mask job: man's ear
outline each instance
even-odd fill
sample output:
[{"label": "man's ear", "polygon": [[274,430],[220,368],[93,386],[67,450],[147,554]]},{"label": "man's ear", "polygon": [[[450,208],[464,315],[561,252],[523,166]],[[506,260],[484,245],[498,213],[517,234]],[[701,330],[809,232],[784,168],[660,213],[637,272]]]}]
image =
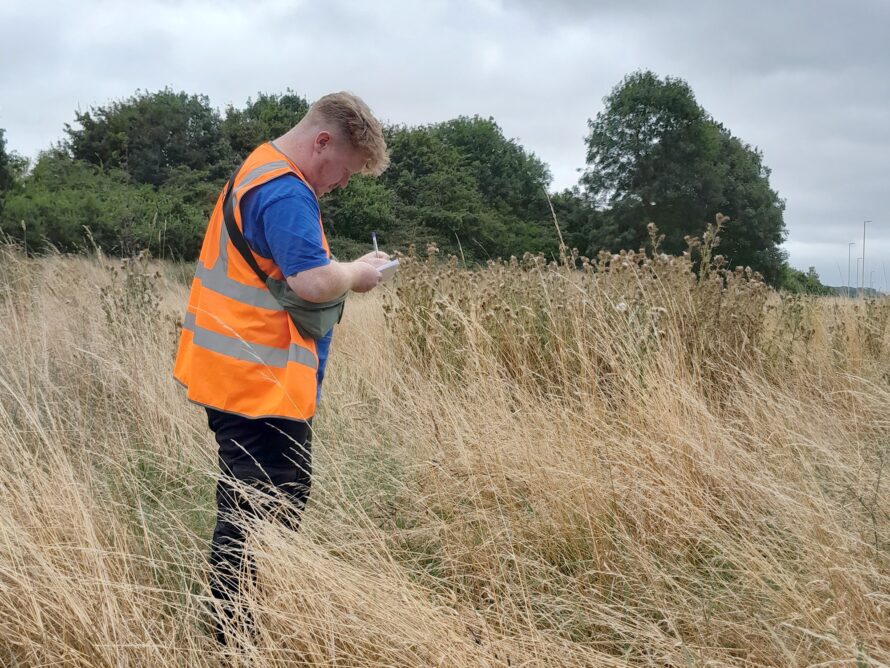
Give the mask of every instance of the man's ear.
[{"label": "man's ear", "polygon": [[320,131],[316,136],[314,144],[317,151],[322,151],[329,145],[331,140],[331,136],[329,132],[325,131]]}]

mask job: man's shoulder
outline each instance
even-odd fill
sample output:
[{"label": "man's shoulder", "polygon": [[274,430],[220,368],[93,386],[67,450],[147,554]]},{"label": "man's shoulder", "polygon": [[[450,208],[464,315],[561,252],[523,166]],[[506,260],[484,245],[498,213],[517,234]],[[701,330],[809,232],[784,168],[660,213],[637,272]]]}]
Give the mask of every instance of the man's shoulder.
[{"label": "man's shoulder", "polygon": [[[306,184],[294,174],[286,174],[254,187],[244,194],[240,201],[243,233],[252,250],[262,256],[268,258],[275,257],[274,250],[283,246],[287,241],[287,235],[297,228],[314,231],[320,213],[316,198]],[[315,226],[309,225],[309,221],[316,221]]]},{"label": "man's shoulder", "polygon": [[285,174],[253,188],[247,195],[260,210],[276,202],[286,198],[308,199],[314,206],[316,204],[314,195],[307,185],[294,174]]}]

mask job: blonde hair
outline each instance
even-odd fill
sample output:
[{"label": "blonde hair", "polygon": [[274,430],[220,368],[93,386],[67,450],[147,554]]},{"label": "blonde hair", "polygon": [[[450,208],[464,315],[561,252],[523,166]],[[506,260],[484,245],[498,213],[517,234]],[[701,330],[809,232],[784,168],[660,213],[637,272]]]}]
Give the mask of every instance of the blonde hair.
[{"label": "blonde hair", "polygon": [[361,173],[375,176],[379,175],[389,166],[389,158],[380,123],[373,115],[366,103],[358,97],[348,92],[339,92],[326,95],[314,102],[305,116],[311,123],[323,120],[333,124],[348,138],[352,146],[367,159]]}]

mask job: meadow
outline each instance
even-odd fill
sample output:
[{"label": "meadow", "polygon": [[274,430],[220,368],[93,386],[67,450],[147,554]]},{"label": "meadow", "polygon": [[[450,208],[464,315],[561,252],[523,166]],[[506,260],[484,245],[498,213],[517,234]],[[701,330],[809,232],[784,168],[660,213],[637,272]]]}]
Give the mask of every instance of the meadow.
[{"label": "meadow", "polygon": [[[747,270],[727,267],[704,240],[702,266],[654,250],[552,262],[532,254],[470,269],[430,248],[404,258],[398,282],[350,301],[335,340],[315,430],[312,496],[299,534],[262,522],[251,539],[260,577],[244,596],[259,628],[228,661],[244,666],[887,666],[890,655],[890,300],[778,295]],[[0,252],[0,666],[218,666],[222,660],[207,629],[206,552],[214,520],[215,449],[203,410],[187,403],[170,370],[193,267],[150,260],[54,255],[30,259],[11,245]]]}]

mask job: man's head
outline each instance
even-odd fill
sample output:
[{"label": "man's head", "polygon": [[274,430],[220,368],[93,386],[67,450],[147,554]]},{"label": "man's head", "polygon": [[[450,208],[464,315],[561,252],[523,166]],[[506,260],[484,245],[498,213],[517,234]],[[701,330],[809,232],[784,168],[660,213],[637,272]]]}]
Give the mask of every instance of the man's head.
[{"label": "man's head", "polygon": [[341,92],[324,96],[314,103],[299,124],[277,141],[278,145],[298,166],[318,197],[338,187],[344,188],[352,175],[362,173],[377,176],[385,170],[389,163],[380,123],[375,119],[367,105],[359,98],[349,93]]}]

